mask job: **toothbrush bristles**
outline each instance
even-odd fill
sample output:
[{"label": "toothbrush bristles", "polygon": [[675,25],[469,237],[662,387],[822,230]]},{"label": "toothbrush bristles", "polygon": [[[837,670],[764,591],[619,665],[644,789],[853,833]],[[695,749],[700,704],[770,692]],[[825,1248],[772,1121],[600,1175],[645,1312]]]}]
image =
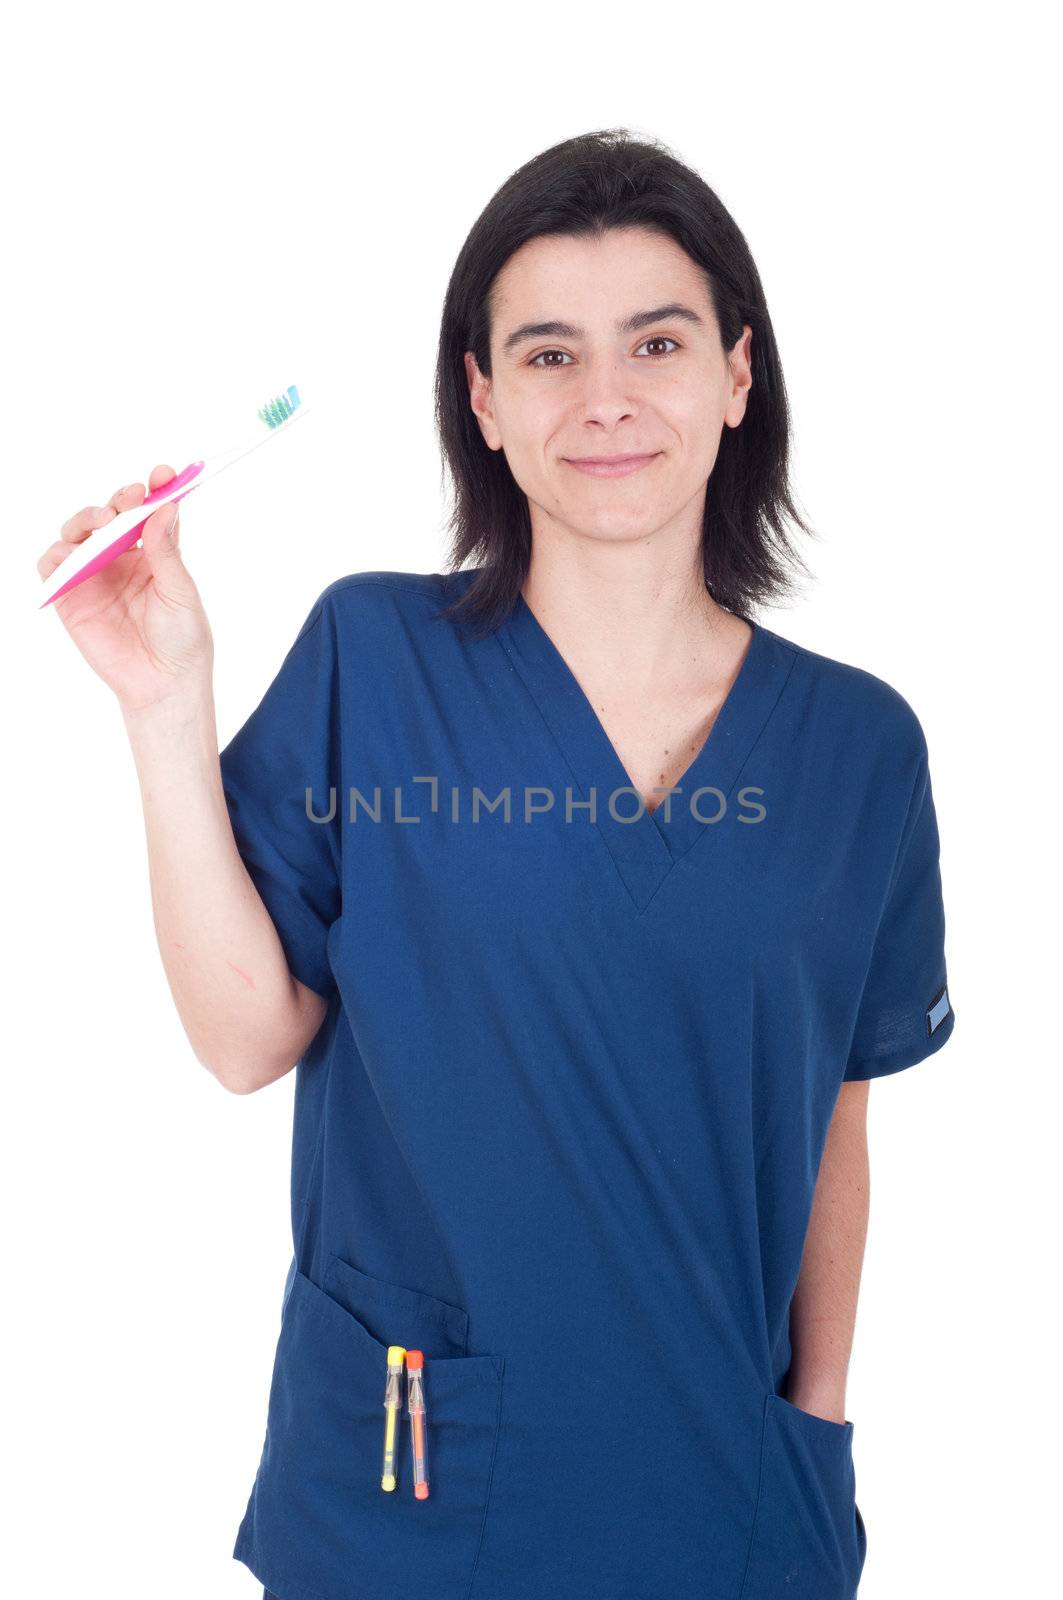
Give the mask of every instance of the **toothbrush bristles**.
[{"label": "toothbrush bristles", "polygon": [[301,403],[297,388],[293,385],[289,387],[284,395],[277,396],[268,401],[258,414],[260,418],[271,429],[279,426],[287,420]]}]

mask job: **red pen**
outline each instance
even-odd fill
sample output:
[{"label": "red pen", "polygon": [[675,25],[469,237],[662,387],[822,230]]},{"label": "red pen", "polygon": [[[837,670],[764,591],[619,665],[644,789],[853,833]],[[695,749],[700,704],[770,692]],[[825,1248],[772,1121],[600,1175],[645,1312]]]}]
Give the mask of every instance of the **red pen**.
[{"label": "red pen", "polygon": [[415,1497],[423,1500],[429,1496],[426,1453],[426,1427],[427,1419],[423,1375],[423,1352],[419,1350],[406,1350],[406,1366],[408,1377],[408,1408],[411,1424],[412,1447]]}]

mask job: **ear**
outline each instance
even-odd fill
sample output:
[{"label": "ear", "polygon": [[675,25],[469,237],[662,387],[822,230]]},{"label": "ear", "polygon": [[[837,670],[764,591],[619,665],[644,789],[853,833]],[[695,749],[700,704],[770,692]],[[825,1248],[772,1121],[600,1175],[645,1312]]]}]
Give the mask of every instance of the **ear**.
[{"label": "ear", "polygon": [[502,443],[491,402],[491,382],[480,371],[474,353],[466,350],[463,357],[470,394],[470,405],[476,417],[486,444],[493,450],[500,449]]},{"label": "ear", "polygon": [[745,325],[741,336],[728,356],[728,365],[731,377],[731,391],[725,413],[725,423],[733,428],[739,426],[744,417],[752,384],[751,353],[752,329]]}]

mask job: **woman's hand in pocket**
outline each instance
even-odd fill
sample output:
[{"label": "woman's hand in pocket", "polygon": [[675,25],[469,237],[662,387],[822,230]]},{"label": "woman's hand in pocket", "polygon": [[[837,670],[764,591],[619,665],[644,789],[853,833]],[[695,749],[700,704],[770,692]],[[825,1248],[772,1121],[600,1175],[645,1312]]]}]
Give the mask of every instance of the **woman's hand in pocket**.
[{"label": "woman's hand in pocket", "polygon": [[828,1421],[844,1425],[847,1419],[845,1415],[845,1383],[829,1382],[797,1382],[793,1384],[783,1396],[792,1406]]}]

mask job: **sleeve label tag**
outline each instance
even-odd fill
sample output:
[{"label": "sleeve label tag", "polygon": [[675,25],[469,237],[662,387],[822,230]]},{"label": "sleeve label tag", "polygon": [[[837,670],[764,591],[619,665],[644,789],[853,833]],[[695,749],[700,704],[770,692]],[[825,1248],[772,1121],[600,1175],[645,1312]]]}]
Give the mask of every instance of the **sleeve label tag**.
[{"label": "sleeve label tag", "polygon": [[927,1021],[928,1036],[932,1035],[949,1014],[950,1004],[946,985],[942,987],[940,993],[932,1002],[926,1013]]}]

